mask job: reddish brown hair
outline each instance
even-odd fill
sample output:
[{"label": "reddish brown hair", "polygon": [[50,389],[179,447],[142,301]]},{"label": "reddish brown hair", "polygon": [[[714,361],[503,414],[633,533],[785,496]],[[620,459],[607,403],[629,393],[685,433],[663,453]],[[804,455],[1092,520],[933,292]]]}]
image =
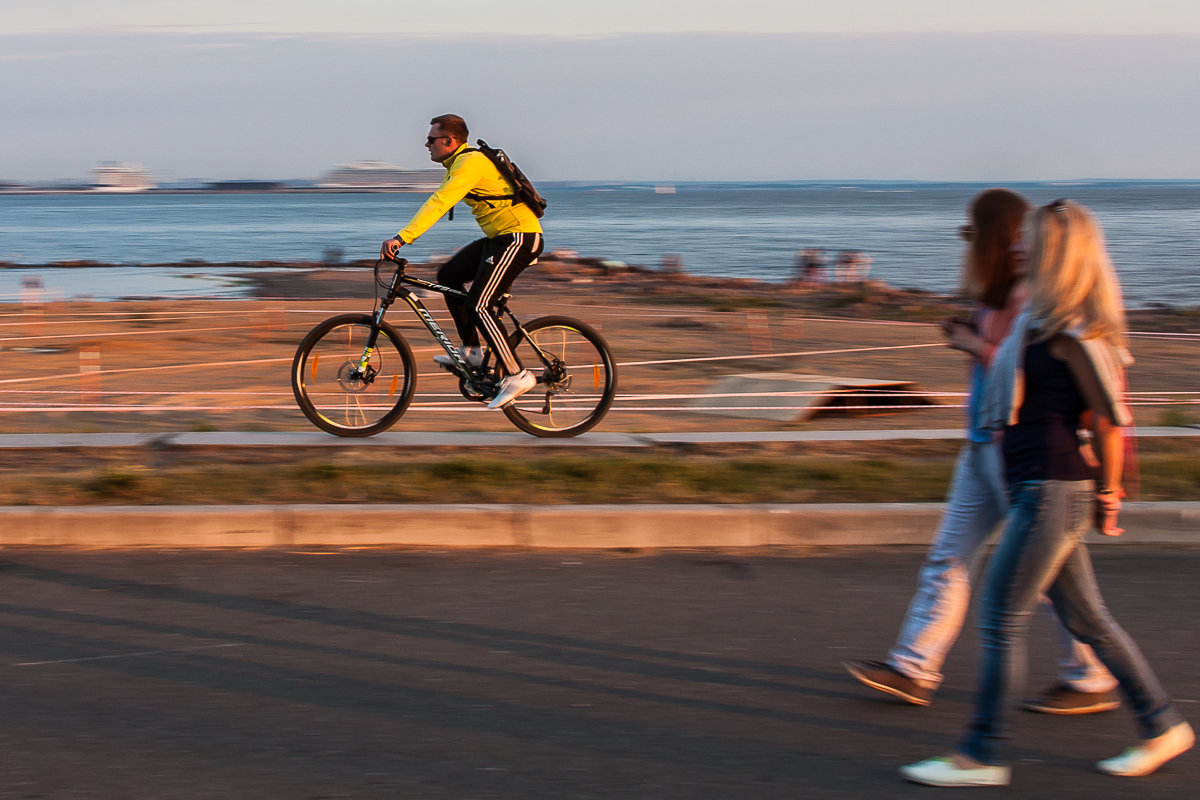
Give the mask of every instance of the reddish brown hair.
[{"label": "reddish brown hair", "polygon": [[971,236],[964,267],[964,290],[968,296],[991,308],[1000,309],[1006,307],[1011,290],[1020,277],[1013,247],[1020,238],[1022,222],[1031,205],[1020,195],[1004,188],[994,188],[985,191],[974,198],[969,208],[971,220]]}]

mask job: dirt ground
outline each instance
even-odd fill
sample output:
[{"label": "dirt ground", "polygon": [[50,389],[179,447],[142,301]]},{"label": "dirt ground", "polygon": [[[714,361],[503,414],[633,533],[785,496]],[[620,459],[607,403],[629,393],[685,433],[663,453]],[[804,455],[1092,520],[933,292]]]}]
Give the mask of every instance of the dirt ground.
[{"label": "dirt ground", "polygon": [[[521,276],[512,307],[524,321],[551,312],[578,317],[601,329],[619,364],[619,398],[598,431],[762,430],[873,428],[957,428],[966,376],[964,356],[943,346],[935,321],[966,306],[951,299],[876,285],[809,288],[651,273],[610,273],[600,265],[545,262]],[[289,369],[297,343],[319,320],[337,313],[371,311],[374,292],[369,264],[301,271],[282,267],[255,280],[252,297],[238,300],[140,300],[13,305],[0,314],[0,408],[0,433],[53,432],[253,430],[312,430],[290,396]],[[716,413],[695,408],[699,396],[710,392],[725,377],[757,373],[817,374],[914,383],[927,407],[856,412],[829,410],[808,418],[788,414],[772,419],[741,412]],[[1136,363],[1129,374],[1139,426],[1200,422],[1197,312],[1160,309],[1131,316]],[[507,419],[460,398],[455,381],[431,365],[419,374],[416,399],[395,430],[512,430]],[[407,335],[421,366],[441,349],[406,307],[396,306],[387,318]],[[450,325],[439,297],[427,301],[438,321]],[[762,397],[745,401],[758,406],[779,405],[778,398]],[[412,273],[432,278],[428,267],[414,267]]]}]

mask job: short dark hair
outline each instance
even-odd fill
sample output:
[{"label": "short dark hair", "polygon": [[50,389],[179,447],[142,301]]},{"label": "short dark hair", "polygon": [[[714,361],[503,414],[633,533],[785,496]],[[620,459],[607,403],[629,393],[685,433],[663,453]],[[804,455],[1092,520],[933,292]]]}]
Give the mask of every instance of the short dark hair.
[{"label": "short dark hair", "polygon": [[460,141],[465,142],[469,139],[469,133],[467,125],[464,119],[460,116],[452,114],[445,114],[434,117],[430,122],[431,125],[435,125],[439,127],[448,135]]}]

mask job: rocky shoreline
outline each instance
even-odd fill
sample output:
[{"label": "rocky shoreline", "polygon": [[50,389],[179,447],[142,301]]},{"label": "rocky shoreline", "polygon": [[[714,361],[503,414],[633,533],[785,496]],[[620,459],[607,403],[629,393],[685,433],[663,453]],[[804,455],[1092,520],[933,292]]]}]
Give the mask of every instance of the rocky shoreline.
[{"label": "rocky shoreline", "polygon": [[[963,313],[971,304],[961,296],[893,286],[880,281],[810,284],[695,275],[682,270],[657,269],[587,257],[558,258],[547,255],[520,276],[517,286],[521,292],[552,290],[565,284],[575,289],[594,283],[597,294],[610,294],[635,303],[665,303],[706,307],[711,310],[747,310],[755,308],[802,311],[806,313],[858,319],[875,318],[891,320],[932,322],[950,314]],[[341,264],[255,262],[227,266],[262,268],[262,272],[243,277],[253,283],[255,297],[311,299],[363,298],[363,282],[371,278],[374,261],[360,261]],[[1151,327],[1160,332],[1195,332],[1200,326],[1200,306],[1157,304],[1153,307],[1128,310],[1131,327]],[[414,263],[409,266],[410,273],[433,280],[436,265]],[[355,268],[362,268],[363,281],[353,278]]]}]

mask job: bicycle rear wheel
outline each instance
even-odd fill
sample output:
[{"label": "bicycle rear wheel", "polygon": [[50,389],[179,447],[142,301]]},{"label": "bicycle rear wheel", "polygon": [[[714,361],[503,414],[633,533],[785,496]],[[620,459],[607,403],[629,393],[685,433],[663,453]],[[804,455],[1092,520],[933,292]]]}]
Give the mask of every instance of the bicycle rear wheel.
[{"label": "bicycle rear wheel", "polygon": [[605,340],[595,329],[583,322],[564,316],[549,316],[536,319],[524,326],[531,339],[526,339],[519,330],[510,337],[510,344],[522,364],[536,374],[538,383],[534,388],[503,409],[507,417],[517,428],[538,437],[571,437],[591,429],[604,417],[615,397],[617,382],[616,364]]},{"label": "bicycle rear wheel", "polygon": [[299,345],[292,365],[291,380],[296,401],[307,418],[318,427],[332,434],[349,437],[368,436],[385,430],[395,423],[408,407],[415,390],[415,361],[407,341],[389,324],[383,323],[374,347],[363,370],[363,355],[373,324],[372,316],[364,314],[346,314],[327,319],[309,332]]}]

